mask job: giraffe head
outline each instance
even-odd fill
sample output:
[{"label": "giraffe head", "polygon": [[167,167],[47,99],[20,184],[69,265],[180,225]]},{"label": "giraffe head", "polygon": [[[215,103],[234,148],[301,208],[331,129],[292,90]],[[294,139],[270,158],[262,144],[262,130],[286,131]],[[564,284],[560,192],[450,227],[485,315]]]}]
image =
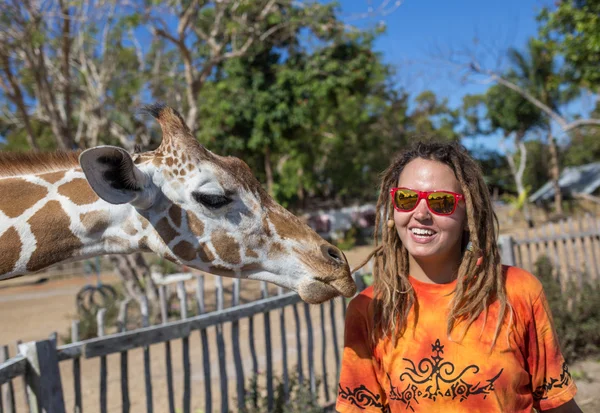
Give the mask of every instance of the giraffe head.
[{"label": "giraffe head", "polygon": [[339,249],[325,241],[295,216],[275,202],[266,192],[244,162],[237,158],[217,156],[201,145],[193,136],[180,115],[169,107],[155,105],[147,109],[160,123],[163,134],[162,144],[155,151],[131,155],[121,148],[104,146],[88,149],[81,154],[80,163],[89,184],[99,197],[112,204],[129,204],[135,209],[136,217],[144,222],[145,233],[140,242],[141,246],[173,261],[217,275],[267,281],[297,291],[303,300],[310,303],[320,303],[341,294],[346,297],[352,296],[356,290],[345,256]]}]

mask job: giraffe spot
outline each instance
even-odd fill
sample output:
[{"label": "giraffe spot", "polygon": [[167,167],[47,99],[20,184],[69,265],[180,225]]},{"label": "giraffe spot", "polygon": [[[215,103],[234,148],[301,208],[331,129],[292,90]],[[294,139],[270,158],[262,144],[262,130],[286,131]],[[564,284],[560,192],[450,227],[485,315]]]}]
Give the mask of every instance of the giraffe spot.
[{"label": "giraffe spot", "polygon": [[89,184],[86,180],[81,178],[78,178],[71,181],[60,186],[58,190],[58,193],[68,198],[77,205],[84,205],[93,203],[97,201],[98,197],[95,193],[91,188]]},{"label": "giraffe spot", "polygon": [[279,242],[275,242],[271,244],[268,254],[269,258],[274,257],[281,255],[285,253],[285,249],[283,245]]},{"label": "giraffe spot", "polygon": [[[0,210],[11,219],[19,216],[48,194],[47,188],[28,182],[22,179],[14,178],[9,178],[0,180],[0,192],[3,196],[0,196]],[[15,202],[16,198],[20,201]]]},{"label": "giraffe spot", "polygon": [[263,229],[267,237],[271,237],[272,235],[270,227],[268,222],[266,216],[263,216],[262,222],[263,224]]},{"label": "giraffe spot", "polygon": [[211,262],[215,259],[214,255],[207,245],[203,243],[201,243],[197,250],[197,255],[200,260],[204,262]]},{"label": "giraffe spot", "polygon": [[53,184],[61,179],[65,176],[66,172],[67,171],[60,171],[56,172],[46,173],[37,176],[42,179],[51,184]]},{"label": "giraffe spot", "polygon": [[184,153],[186,152],[182,153],[181,160],[184,163],[186,163],[188,158],[187,159],[187,155]]},{"label": "giraffe spot", "polygon": [[182,210],[178,205],[174,204],[173,204],[169,210],[169,215],[172,221],[175,225],[178,229],[181,225],[182,214]]},{"label": "giraffe spot", "polygon": [[211,238],[212,243],[219,257],[224,261],[231,264],[239,264],[241,260],[240,255],[240,247],[236,240],[232,237],[227,234],[220,231],[216,231]]},{"label": "giraffe spot", "polygon": [[244,265],[241,269],[242,272],[252,271],[256,271],[261,270],[263,269],[262,265],[258,263],[249,263],[251,264]]},{"label": "giraffe spot", "polygon": [[148,242],[148,238],[145,236],[140,239],[139,244],[138,244],[140,249],[145,250],[150,250],[150,248]]},{"label": "giraffe spot", "polygon": [[172,157],[168,157],[167,159],[166,157],[166,162],[167,166],[171,167],[174,163],[174,159]]},{"label": "giraffe spot", "polygon": [[214,266],[210,266],[208,272],[212,274],[221,276],[230,277],[234,277],[235,273],[230,269],[226,267],[219,265],[212,265]]},{"label": "giraffe spot", "polygon": [[181,169],[179,172],[179,173],[181,176],[185,176],[186,174],[186,173],[185,169]]},{"label": "giraffe spot", "polygon": [[116,247],[121,250],[127,250],[131,249],[131,245],[129,241],[123,238],[115,236],[111,236],[106,238],[105,242],[108,248],[112,247],[112,248]]},{"label": "giraffe spot", "polygon": [[124,228],[122,228],[125,233],[131,236],[132,236],[136,235],[138,231],[136,229],[133,224],[129,221],[127,221],[123,227]]},{"label": "giraffe spot", "polygon": [[159,235],[167,245],[178,235],[178,232],[169,224],[168,219],[165,217],[160,220],[156,226],[156,229]]},{"label": "giraffe spot", "polygon": [[165,259],[174,263],[178,264],[180,263],[178,259],[172,255],[166,252],[166,253],[163,255]]},{"label": "giraffe spot", "polygon": [[80,214],[80,221],[85,228],[89,234],[94,234],[103,233],[108,227],[110,223],[109,220],[109,214],[104,211],[94,211],[86,213]]},{"label": "giraffe spot", "polygon": [[11,227],[0,236],[0,250],[3,254],[0,254],[0,275],[9,273],[14,270],[14,268],[20,256],[22,245],[19,235],[15,228]]},{"label": "giraffe spot", "polygon": [[28,220],[31,230],[36,240],[36,248],[27,264],[27,271],[36,271],[74,256],[77,250],[84,246],[82,243],[71,231],[69,227],[71,222],[70,218],[63,209],[58,201],[50,201],[38,211]]},{"label": "giraffe spot", "polygon": [[145,230],[147,229],[150,223],[149,222],[145,217],[141,216],[139,216],[139,220],[140,220],[142,225],[142,229]]},{"label": "giraffe spot", "polygon": [[187,167],[188,171],[192,172],[191,171],[195,168],[193,164],[190,163],[190,165],[189,163]]},{"label": "giraffe spot", "polygon": [[308,226],[302,223],[297,217],[290,213],[283,214],[278,211],[274,211],[269,214],[269,218],[279,236],[284,239],[290,239],[303,240],[312,238],[312,234]]},{"label": "giraffe spot", "polygon": [[196,252],[192,244],[186,241],[181,241],[172,250],[174,254],[186,261],[193,261],[196,257]]},{"label": "giraffe spot", "polygon": [[253,250],[249,248],[247,248],[246,251],[246,257],[255,258],[259,258],[259,255]]},{"label": "giraffe spot", "polygon": [[196,215],[193,212],[187,211],[188,226],[193,234],[198,237],[202,236],[204,232],[204,223],[198,219]]}]

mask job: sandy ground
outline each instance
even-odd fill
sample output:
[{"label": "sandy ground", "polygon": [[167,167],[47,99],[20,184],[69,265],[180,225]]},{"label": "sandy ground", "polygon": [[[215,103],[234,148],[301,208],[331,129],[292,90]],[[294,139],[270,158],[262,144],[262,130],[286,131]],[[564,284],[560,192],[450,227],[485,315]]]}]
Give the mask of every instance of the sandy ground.
[{"label": "sandy ground", "polygon": [[[88,282],[82,276],[36,284],[37,276],[14,280],[0,285],[0,344],[9,344],[10,353],[14,355],[16,340],[26,341],[44,339],[55,331],[66,336],[75,312],[75,293]],[[330,304],[323,307],[327,340],[324,353],[321,338],[320,306],[310,306],[309,314],[315,336],[315,357],[316,374],[321,377],[326,370],[327,376],[327,399],[335,397],[337,364],[332,342],[332,334],[335,329],[340,346],[343,338],[343,305],[341,299],[335,299],[334,304],[334,317],[337,321],[334,328],[331,323]],[[570,369],[579,386],[578,402],[584,412],[600,412],[600,359],[591,359],[573,365]],[[155,412],[168,412],[167,379],[165,364],[165,346],[161,344],[150,347],[153,402]],[[200,334],[196,332],[189,339],[191,366],[192,412],[204,412],[204,378]],[[132,413],[146,411],[143,359],[143,349],[128,352],[129,369],[128,382]],[[99,411],[100,359],[82,360],[81,370],[82,374],[83,408],[86,413]],[[109,412],[121,411],[121,398],[120,355],[107,356],[107,404]],[[288,368],[293,371],[298,362],[298,356],[293,309],[288,307],[283,313],[285,324],[284,328],[287,345]],[[175,406],[181,410],[183,395],[182,341],[171,343],[175,397]],[[227,324],[223,330],[225,340],[229,398],[231,411],[236,411],[235,365],[233,361],[231,345],[231,325]],[[219,371],[216,354],[216,331],[211,327],[208,332],[211,361],[211,380],[213,399],[213,411],[220,411]],[[273,359],[276,377],[281,370],[282,350],[281,312],[271,312]],[[258,355],[259,371],[263,374],[266,367],[264,321],[263,315],[254,318],[255,342]],[[61,367],[61,376],[67,410],[74,411],[72,362],[62,362]],[[252,371],[252,358],[245,345],[249,335],[249,323],[244,319],[240,324],[240,334],[244,372],[247,380]],[[302,339],[302,357],[305,376],[308,357],[306,350],[308,335],[304,306],[299,304],[298,308],[301,319]],[[244,281],[242,285],[242,302],[251,300],[260,295],[260,283]],[[371,249],[367,247],[360,247],[346,253],[351,266],[356,265]],[[24,397],[21,380],[15,380],[14,384],[19,411],[24,411]],[[224,279],[226,304],[230,301],[231,280]],[[206,276],[206,291],[213,291],[216,278]],[[118,282],[115,276],[107,275],[102,278],[103,283]],[[320,400],[326,400],[325,387],[322,383],[319,388]],[[209,308],[214,306],[214,295],[207,298]],[[275,293],[275,288],[270,288],[271,293]]]}]

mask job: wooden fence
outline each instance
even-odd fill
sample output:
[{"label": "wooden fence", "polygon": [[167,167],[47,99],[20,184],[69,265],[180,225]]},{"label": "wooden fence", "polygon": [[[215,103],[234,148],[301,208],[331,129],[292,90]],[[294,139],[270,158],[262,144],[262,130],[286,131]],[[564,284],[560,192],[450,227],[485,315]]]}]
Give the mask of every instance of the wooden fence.
[{"label": "wooden fence", "polygon": [[519,235],[504,235],[500,237],[499,242],[502,251],[503,263],[520,267],[535,274],[535,263],[543,256],[547,257],[555,268],[563,286],[570,280],[576,281],[580,284],[585,280],[600,280],[600,219],[587,215],[576,220],[572,218],[554,223],[550,223],[533,229],[524,228]]},{"label": "wooden fence", "polygon": [[[222,412],[241,411],[246,405],[249,411],[255,411],[248,399],[249,378],[259,377],[264,389],[263,397],[269,410],[274,406],[278,390],[287,399],[293,385],[299,383],[316,396],[323,409],[332,406],[337,394],[337,379],[341,361],[346,300],[340,297],[318,306],[310,306],[302,302],[297,294],[278,289],[278,295],[269,297],[266,283],[262,284],[262,300],[239,305],[240,280],[235,280],[231,306],[225,309],[222,278],[217,283],[217,311],[204,313],[204,275],[196,278],[195,298],[196,316],[188,316],[190,305],[183,281],[178,283],[180,320],[168,321],[165,287],[160,288],[161,316],[162,324],[149,326],[147,305],[142,307],[143,328],[125,332],[128,301],[121,304],[118,319],[119,333],[105,336],[104,320],[105,310],[98,312],[98,338],[78,341],[78,322],[73,323],[71,344],[56,347],[56,335],[48,340],[19,344],[19,355],[8,359],[8,347],[4,347],[6,361],[0,365],[0,384],[3,388],[0,404],[0,413],[21,411],[62,413],[68,410],[79,413],[83,411],[117,411]],[[111,355],[119,356],[118,366],[120,382],[116,392],[113,384],[109,404],[108,359]],[[91,374],[99,374],[97,400],[86,400],[81,378]],[[152,370],[156,365],[155,351],[164,353],[164,387],[157,392],[156,377]],[[179,381],[174,373],[173,344],[176,340],[181,343],[181,367]],[[190,339],[195,331],[199,333],[201,354],[198,360],[190,358]],[[192,360],[202,365],[203,386],[197,385],[192,389]],[[129,391],[134,380],[143,380],[144,403],[139,402],[140,394]],[[82,363],[90,359],[98,360],[96,372],[87,370],[82,375]],[[143,353],[141,360],[131,363],[135,351]],[[24,398],[16,398],[16,386],[26,393]],[[244,322],[248,337],[241,337],[240,324]],[[216,368],[218,375],[218,385],[212,380]],[[233,360],[233,375],[228,361],[230,354]],[[264,337],[257,337],[260,329]],[[192,393],[196,402],[192,406]],[[214,340],[212,347],[208,336]],[[295,339],[289,340],[290,332]]]},{"label": "wooden fence", "polygon": [[[46,340],[19,344],[19,354],[10,359],[6,345],[0,353],[0,383],[2,389],[0,400],[0,413],[21,411],[62,413],[68,410],[76,413],[117,411],[219,412],[240,411],[246,405],[253,412],[247,384],[252,377],[258,377],[267,408],[273,407],[280,392],[287,399],[295,382],[302,383],[324,408],[333,406],[337,391],[337,381],[341,360],[346,299],[338,298],[317,306],[310,306],[302,302],[297,294],[278,290],[276,295],[270,297],[266,283],[261,284],[262,299],[240,305],[240,280],[234,281],[230,308],[225,308],[222,278],[217,278],[216,311],[206,313],[204,276],[196,276],[192,301],[183,281],[177,284],[180,313],[178,320],[169,320],[165,285],[160,288],[161,324],[150,325],[147,305],[142,306],[143,328],[126,332],[128,302],[122,302],[117,320],[119,333],[107,335],[104,326],[105,311],[98,312],[98,338],[79,341],[78,324],[73,323],[71,344],[56,347],[56,336]],[[576,221],[569,220],[513,236],[504,234],[499,240],[504,264],[520,266],[532,272],[537,259],[543,255],[551,259],[565,280],[571,277],[600,279],[600,223],[596,217]],[[199,340],[198,346],[190,343],[194,338]],[[117,369],[119,380],[111,380],[116,374]],[[364,286],[356,276],[360,289]]]}]

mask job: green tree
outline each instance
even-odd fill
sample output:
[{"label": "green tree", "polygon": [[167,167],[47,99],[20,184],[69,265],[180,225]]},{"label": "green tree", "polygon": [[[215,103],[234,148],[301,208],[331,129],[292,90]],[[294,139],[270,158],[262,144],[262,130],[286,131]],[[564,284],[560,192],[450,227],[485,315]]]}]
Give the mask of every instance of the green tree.
[{"label": "green tree", "polygon": [[[525,54],[515,49],[510,49],[508,53],[516,78],[517,84],[557,114],[561,115],[561,106],[576,98],[580,93],[579,87],[571,83],[566,82],[563,71],[558,70],[555,60],[555,52],[543,42],[532,38],[528,43]],[[554,200],[555,210],[558,214],[562,214],[562,194],[558,182],[560,175],[560,164],[556,140],[552,132],[551,118],[544,116],[544,129],[550,162],[549,167],[549,175],[554,187]]]},{"label": "green tree", "polygon": [[[491,135],[500,132],[501,136],[500,146],[504,153],[515,182],[519,200],[518,206],[522,206],[525,217],[529,225],[533,227],[533,221],[531,217],[527,200],[527,190],[523,180],[527,163],[527,148],[524,141],[527,134],[544,125],[544,121],[540,110],[520,94],[502,85],[492,85],[484,95],[467,95],[463,100],[463,112],[467,125],[464,132],[468,135],[481,134]],[[519,77],[512,71],[504,75],[516,83]],[[514,148],[514,152],[507,148],[507,142],[511,138]]]},{"label": "green tree", "polygon": [[200,140],[231,154],[244,154],[244,158],[267,183],[267,187],[281,202],[303,204],[307,196],[337,196],[358,195],[362,184],[371,184],[380,167],[382,148],[385,136],[378,128],[395,95],[387,83],[390,70],[372,50],[373,34],[364,33],[345,36],[316,49],[310,50],[295,46],[286,50],[285,59],[281,50],[265,46],[261,52],[250,57],[231,60],[220,67],[213,81],[206,82],[200,108],[202,117],[206,119],[199,131]]},{"label": "green tree", "polygon": [[570,78],[582,86],[591,90],[597,92],[600,85],[600,42],[600,0],[563,0],[557,3],[555,8],[543,8],[537,19],[541,22],[540,33],[543,39],[548,40],[549,44],[564,57]]}]

